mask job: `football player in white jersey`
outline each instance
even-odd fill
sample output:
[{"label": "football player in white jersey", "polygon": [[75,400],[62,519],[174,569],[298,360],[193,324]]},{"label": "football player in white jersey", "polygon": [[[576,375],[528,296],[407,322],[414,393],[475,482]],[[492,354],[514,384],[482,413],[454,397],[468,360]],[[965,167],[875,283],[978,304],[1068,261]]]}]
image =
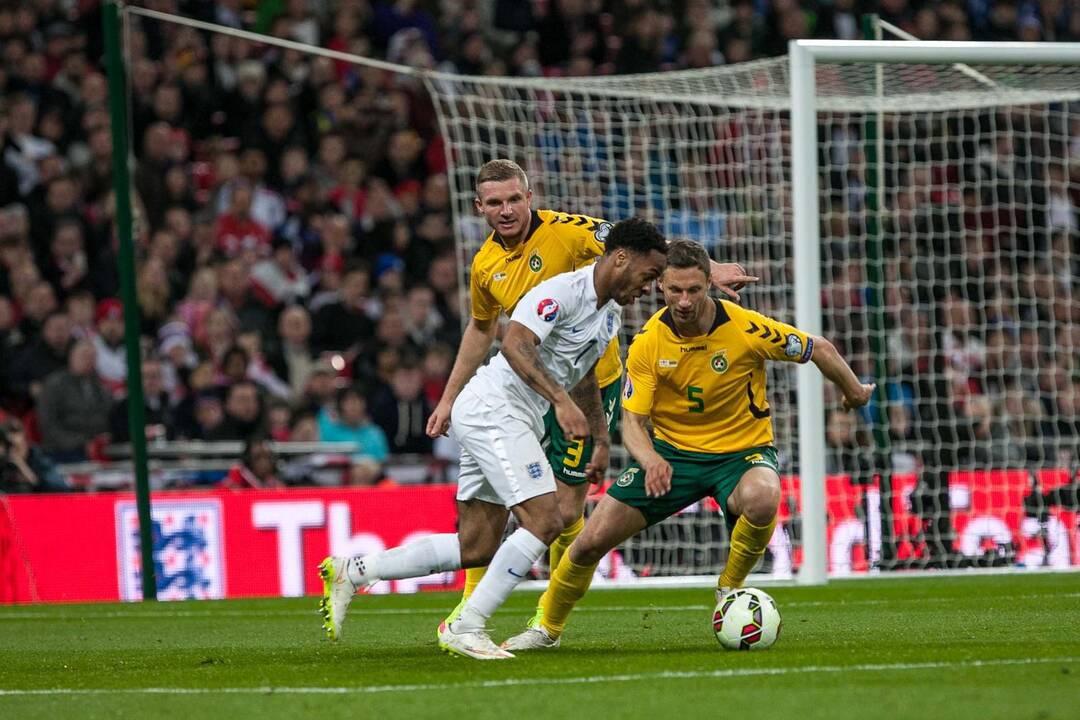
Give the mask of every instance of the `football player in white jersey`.
[{"label": "football player in white jersey", "polygon": [[[596,449],[586,472],[590,479],[599,480],[607,469],[609,437],[593,367],[621,326],[621,308],[650,290],[665,266],[667,243],[658,228],[637,218],[616,223],[607,239],[605,252],[595,264],[551,278],[529,291],[515,308],[499,354],[475,374],[456,400],[451,414],[453,430],[463,449],[457,496],[459,516],[458,534],[435,534],[390,550],[359,557],[327,557],[319,566],[325,589],[320,606],[327,635],[337,640],[353,593],[378,581],[414,577],[486,564],[490,568],[455,619],[439,627],[439,646],[448,652],[479,659],[502,659],[514,656],[493,643],[486,632],[486,622],[562,530],[553,472],[540,443],[544,430],[543,418],[550,406],[567,438],[593,437]],[[509,512],[513,512],[520,527],[500,544]]]}]

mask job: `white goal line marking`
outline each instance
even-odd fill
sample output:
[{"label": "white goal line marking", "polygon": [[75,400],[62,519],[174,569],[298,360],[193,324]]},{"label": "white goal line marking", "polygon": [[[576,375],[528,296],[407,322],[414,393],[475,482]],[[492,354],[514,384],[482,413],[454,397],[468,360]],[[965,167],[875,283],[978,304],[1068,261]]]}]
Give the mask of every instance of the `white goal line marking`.
[{"label": "white goal line marking", "polygon": [[584,685],[646,681],[793,675],[804,674],[830,674],[852,672],[882,672],[987,668],[1009,666],[1080,663],[1080,657],[1032,658],[844,665],[823,665],[798,667],[748,668],[721,669],[709,671],[670,671],[599,676],[540,678],[514,678],[470,682],[360,686],[299,687],[277,686],[209,688],[158,687],[138,688],[74,688],[0,689],[0,697],[39,696],[122,695],[131,694],[164,695],[210,695],[223,694],[246,695],[336,695],[434,691],[442,692],[463,689],[494,689],[512,687]]},{"label": "white goal line marking", "polygon": [[[178,618],[202,618],[231,617],[257,619],[268,617],[302,617],[319,614],[317,610],[246,611],[230,610],[206,610],[200,611],[179,609],[172,611],[163,608],[167,605],[151,612],[139,611],[135,605],[132,611],[118,611],[96,612],[91,610],[85,614],[55,614],[36,611],[19,612],[13,611],[0,612],[0,621],[37,620],[54,620],[61,621],[107,619],[143,619],[152,620]],[[710,610],[713,606],[705,604],[687,605],[642,605],[588,606],[576,608],[574,613],[653,612],[681,612]],[[871,606],[901,603],[926,603],[926,598],[899,598],[893,599],[825,600],[783,602],[780,609],[834,606]],[[392,615],[439,614],[444,608],[419,608],[415,609],[397,608],[374,609],[352,608],[349,612],[350,616],[360,615],[369,616]],[[1040,599],[1067,599],[1080,597],[1080,592],[1067,593],[996,595],[993,599],[1006,601]],[[514,612],[513,607],[503,612]],[[940,597],[934,603],[941,603]]]}]

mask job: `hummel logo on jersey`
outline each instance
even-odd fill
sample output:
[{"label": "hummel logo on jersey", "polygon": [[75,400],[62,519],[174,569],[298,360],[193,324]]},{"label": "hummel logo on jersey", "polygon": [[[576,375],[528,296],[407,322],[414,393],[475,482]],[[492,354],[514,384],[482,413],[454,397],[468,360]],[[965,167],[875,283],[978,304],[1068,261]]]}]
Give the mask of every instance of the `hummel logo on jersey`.
[{"label": "hummel logo on jersey", "polygon": [[547,298],[540,301],[537,308],[537,315],[546,322],[552,322],[556,319],[559,309],[559,304],[555,299]]}]

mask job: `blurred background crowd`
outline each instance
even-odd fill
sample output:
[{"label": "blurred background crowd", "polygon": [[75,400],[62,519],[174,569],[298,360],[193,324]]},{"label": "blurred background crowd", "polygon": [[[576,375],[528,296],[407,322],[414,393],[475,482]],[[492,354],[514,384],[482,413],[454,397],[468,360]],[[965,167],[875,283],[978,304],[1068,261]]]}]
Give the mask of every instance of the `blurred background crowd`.
[{"label": "blurred background crowd", "polygon": [[[360,448],[340,472],[341,483],[385,482],[388,457],[433,454],[424,424],[442,390],[460,337],[461,309],[445,155],[431,101],[421,88],[396,82],[393,74],[155,22],[134,22],[129,35],[138,293],[149,438],[245,442],[243,461],[225,481],[239,488],[283,483],[267,440],[355,441]],[[124,333],[113,220],[111,146],[99,3],[94,0],[0,1],[0,448],[6,455],[0,491],[61,488],[55,465],[101,458],[104,445],[127,442]],[[473,74],[535,76],[614,74],[704,67],[783,54],[791,37],[858,38],[860,13],[871,9],[923,39],[1080,40],[1080,8],[1073,2],[782,0],[430,0],[145,0],[145,7],[403,64]],[[1080,348],[1079,305],[1055,287],[1076,288],[1072,268],[1034,257],[1052,246],[1030,246],[1023,266],[968,269],[980,282],[937,301],[934,312],[890,319],[896,376],[921,363],[946,363],[923,377],[946,378],[950,388],[890,385],[893,432],[900,445],[932,424],[940,433],[945,412],[955,433],[986,433],[995,452],[1051,457],[1036,438],[1076,433],[1080,395],[1071,358]],[[825,305],[840,334],[860,331],[838,324],[860,315],[864,270],[838,249]],[[1067,257],[1078,227],[1076,191],[1066,175],[1046,179],[1048,212]],[[836,418],[829,423],[834,468],[855,471],[868,436],[860,418]],[[987,287],[1008,284],[1034,299],[1023,313],[988,305]],[[997,387],[1004,366],[1044,370]],[[1059,350],[1052,358],[1037,357],[1052,341]],[[1003,162],[1013,163],[1017,153],[1002,147]],[[845,236],[843,220],[824,229]],[[934,407],[918,408],[918,397],[934,398]],[[990,309],[1004,314],[987,325]]]}]

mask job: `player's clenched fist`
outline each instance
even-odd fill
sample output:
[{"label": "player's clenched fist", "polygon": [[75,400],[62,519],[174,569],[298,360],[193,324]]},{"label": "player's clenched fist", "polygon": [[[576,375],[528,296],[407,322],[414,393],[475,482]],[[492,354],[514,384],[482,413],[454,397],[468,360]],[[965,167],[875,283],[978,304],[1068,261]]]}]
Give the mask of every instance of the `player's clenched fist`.
[{"label": "player's clenched fist", "polygon": [[845,410],[855,409],[863,406],[867,404],[872,396],[876,388],[876,382],[869,384],[861,384],[856,392],[848,394],[843,398],[842,405]]},{"label": "player's clenched fist", "polygon": [[601,482],[605,479],[609,464],[609,444],[601,442],[595,444],[593,449],[592,458],[586,465],[585,474],[586,479],[589,483],[594,484]]}]

